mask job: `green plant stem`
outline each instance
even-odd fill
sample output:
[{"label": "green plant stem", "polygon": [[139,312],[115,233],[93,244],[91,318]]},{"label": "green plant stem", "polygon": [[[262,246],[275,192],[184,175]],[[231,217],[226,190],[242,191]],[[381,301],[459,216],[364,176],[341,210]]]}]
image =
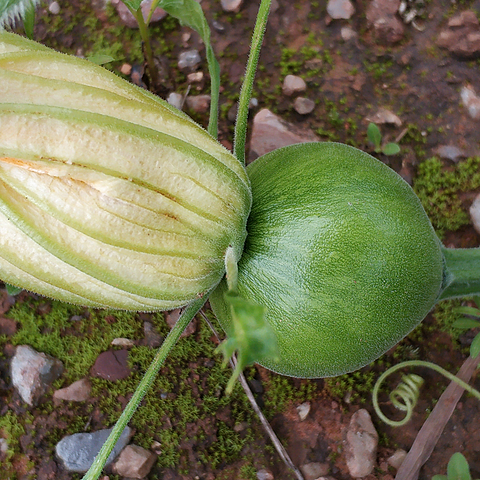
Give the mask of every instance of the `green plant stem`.
[{"label": "green plant stem", "polygon": [[249,57],[247,64],[246,71],[240,94],[235,128],[233,153],[239,161],[243,164],[245,163],[245,148],[249,105],[252,93],[254,79],[267,22],[270,8],[271,0],[262,0],[259,9],[253,34]]},{"label": "green plant stem", "polygon": [[111,433],[99,452],[92,465],[83,478],[83,480],[97,480],[101,473],[111,452],[134,413],[153,382],[161,367],[164,361],[179,338],[190,322],[206,302],[211,292],[211,290],[201,298],[195,300],[185,307],[177,322],[171,330],[161,346],[130,400],[113,428]]},{"label": "green plant stem", "polygon": [[447,277],[446,279],[448,283],[441,295],[439,300],[442,300],[480,294],[480,248],[456,249],[443,247],[443,253],[446,261],[445,270]]},{"label": "green plant stem", "polygon": [[139,31],[142,39],[149,72],[151,81],[151,87],[155,87],[158,81],[158,74],[156,66],[154,60],[153,51],[152,51],[148,27],[144,20],[142,11],[141,7],[135,11],[131,11],[137,21],[139,27]]},{"label": "green plant stem", "polygon": [[391,374],[400,369],[411,366],[418,367],[425,367],[430,368],[446,377],[451,381],[455,382],[478,399],[480,401],[480,392],[478,391],[467,383],[436,364],[430,362],[418,360],[412,360],[403,362],[390,368],[379,377],[372,391],[372,401],[374,409],[380,419],[390,426],[401,426],[408,422],[412,415],[415,402],[405,401],[406,409],[407,413],[404,419],[400,421],[392,421],[383,414],[379,406],[378,399],[378,395],[380,387],[384,380]]}]

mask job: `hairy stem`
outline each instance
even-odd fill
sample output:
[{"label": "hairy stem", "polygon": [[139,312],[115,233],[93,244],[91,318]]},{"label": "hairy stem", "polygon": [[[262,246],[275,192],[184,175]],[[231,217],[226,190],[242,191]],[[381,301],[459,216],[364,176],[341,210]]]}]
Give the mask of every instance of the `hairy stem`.
[{"label": "hairy stem", "polygon": [[201,298],[195,300],[185,307],[176,324],[171,330],[161,346],[126,407],[125,408],[105,443],[102,447],[95,460],[90,468],[83,478],[83,480],[97,480],[100,475],[111,452],[134,413],[153,382],[161,367],[164,361],[179,338],[190,322],[205,303],[211,291],[210,291]]},{"label": "hairy stem", "polygon": [[447,286],[443,291],[440,297],[440,300],[480,294],[480,248],[456,249],[443,247],[442,249],[446,263],[445,268]]},{"label": "hairy stem", "polygon": [[271,0],[262,0],[259,9],[253,34],[249,57],[246,69],[245,78],[243,82],[239,99],[238,110],[236,121],[234,139],[234,146],[233,150],[236,157],[242,164],[245,163],[245,148],[249,105],[252,93],[254,79],[264,35],[270,8]]},{"label": "hairy stem", "polygon": [[137,21],[144,48],[146,58],[151,82],[151,87],[155,88],[158,81],[158,72],[154,60],[153,51],[152,51],[148,27],[148,25],[144,20],[142,12],[141,7],[135,11],[131,11]]}]

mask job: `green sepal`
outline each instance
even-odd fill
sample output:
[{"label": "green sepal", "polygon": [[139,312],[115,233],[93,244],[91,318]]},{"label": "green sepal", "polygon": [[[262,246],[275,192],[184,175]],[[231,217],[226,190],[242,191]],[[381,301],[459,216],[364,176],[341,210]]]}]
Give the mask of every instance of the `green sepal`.
[{"label": "green sepal", "polygon": [[5,284],[5,288],[9,296],[14,296],[20,293],[23,289],[19,287],[14,286],[9,284]]},{"label": "green sepal", "polygon": [[464,306],[463,307],[459,307],[455,309],[455,312],[460,314],[474,316],[480,317],[480,309],[474,307]]},{"label": "green sepal", "polygon": [[452,323],[452,327],[464,330],[467,330],[472,328],[476,328],[480,326],[480,322],[477,320],[472,319],[468,318],[462,318]]},{"label": "green sepal", "polygon": [[105,54],[98,53],[93,55],[87,56],[87,60],[97,65],[102,65],[115,61],[116,59],[109,55]]},{"label": "green sepal", "polygon": [[224,294],[225,303],[230,307],[233,321],[233,326],[227,333],[227,339],[216,349],[217,353],[223,353],[224,357],[223,365],[226,366],[233,354],[237,351],[237,364],[227,386],[226,391],[228,395],[232,392],[235,381],[245,367],[256,362],[260,361],[265,357],[277,357],[277,344],[275,334],[269,325],[265,320],[265,314],[266,308],[242,297],[235,292],[229,291]]}]

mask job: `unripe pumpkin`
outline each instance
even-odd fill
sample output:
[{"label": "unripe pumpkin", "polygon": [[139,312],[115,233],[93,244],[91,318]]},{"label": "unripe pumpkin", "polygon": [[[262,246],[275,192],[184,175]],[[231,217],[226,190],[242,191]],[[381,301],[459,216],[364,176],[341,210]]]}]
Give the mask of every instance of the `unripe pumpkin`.
[{"label": "unripe pumpkin", "polygon": [[[275,333],[278,346],[277,356],[264,359],[258,363],[276,372],[290,376],[314,378],[339,375],[359,368],[369,363],[393,346],[416,326],[436,303],[444,287],[444,261],[441,245],[420,202],[408,184],[392,170],[368,154],[348,146],[332,143],[311,143],[291,146],[274,151],[258,159],[247,168],[252,187],[253,204],[247,227],[248,234],[243,255],[238,266],[238,295],[266,307],[266,320]],[[231,313],[224,299],[227,283],[223,281],[210,297],[211,307],[227,333],[232,331]]]},{"label": "unripe pumpkin", "polygon": [[213,288],[224,275],[225,252],[231,246],[235,257],[240,258],[246,233],[245,226],[251,202],[249,181],[244,168],[235,157],[188,117],[158,98],[126,82],[104,69],[87,61],[58,53],[12,34],[2,32],[0,40],[0,280],[64,301],[85,305],[136,310],[162,310],[184,305]]}]

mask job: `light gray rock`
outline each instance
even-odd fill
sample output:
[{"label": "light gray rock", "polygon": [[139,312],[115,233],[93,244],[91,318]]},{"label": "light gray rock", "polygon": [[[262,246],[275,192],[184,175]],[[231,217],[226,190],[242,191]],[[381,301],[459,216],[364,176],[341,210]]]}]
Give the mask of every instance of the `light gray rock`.
[{"label": "light gray rock", "polygon": [[253,159],[278,148],[297,143],[312,142],[319,141],[319,139],[314,133],[309,130],[303,130],[285,121],[267,109],[262,109],[254,116],[253,123],[252,134],[250,144],[250,159]]},{"label": "light gray rock", "polygon": [[357,32],[350,27],[348,26],[343,26],[341,29],[341,36],[344,41],[348,41],[357,38],[358,36]]},{"label": "light gray rock", "polygon": [[84,379],[79,380],[64,388],[55,391],[53,395],[53,399],[59,401],[59,400],[70,401],[78,402],[85,401],[89,398],[91,391],[91,384],[87,378],[82,378]]},{"label": "light gray rock", "polygon": [[441,145],[434,149],[434,153],[440,157],[446,159],[450,160],[454,162],[458,162],[462,158],[466,158],[467,156],[465,152],[459,148],[455,146],[451,145]]},{"label": "light gray rock", "polygon": [[302,93],[306,91],[307,87],[306,83],[301,77],[293,75],[287,75],[284,80],[282,88],[283,95],[291,96],[298,93]]},{"label": "light gray rock", "polygon": [[63,372],[64,367],[61,361],[43,353],[38,352],[28,345],[22,345],[17,347],[15,354],[11,362],[11,375],[12,383],[19,393],[24,402],[31,406],[36,405],[41,396],[45,394],[48,389],[51,385]]},{"label": "light gray rock", "polygon": [[54,15],[58,15],[60,12],[60,6],[58,2],[57,1],[53,1],[49,6],[48,8],[49,12],[53,14]]},{"label": "light gray rock", "polygon": [[480,98],[476,94],[472,87],[468,86],[464,86],[461,91],[461,99],[463,104],[467,109],[469,114],[472,119],[476,120],[480,119]]},{"label": "light gray rock", "polygon": [[466,10],[451,18],[448,23],[448,28],[442,31],[437,38],[437,43],[440,47],[447,48],[450,52],[458,57],[467,59],[477,57],[480,53],[480,23],[474,10]]},{"label": "light gray rock", "polygon": [[193,49],[180,53],[178,59],[178,67],[183,70],[184,69],[194,69],[197,65],[201,63],[201,58],[199,53],[197,49]]},{"label": "light gray rock", "polygon": [[0,438],[0,458],[7,453],[8,449],[8,444],[6,439],[2,438]]},{"label": "light gray rock", "polygon": [[113,339],[110,345],[115,346],[126,348],[130,348],[134,346],[135,346],[135,341],[131,339],[125,338],[120,338],[122,337]]},{"label": "light gray rock", "polygon": [[182,110],[184,101],[184,97],[180,94],[175,92],[171,92],[166,99],[169,104],[175,107],[180,110]]},{"label": "light gray rock", "polygon": [[272,473],[268,470],[264,469],[259,469],[256,474],[257,480],[274,480],[274,477]]},{"label": "light gray rock", "polygon": [[327,12],[329,16],[333,19],[350,19],[353,14],[355,13],[355,9],[352,3],[348,0],[329,0],[327,6]]},{"label": "light gray rock", "polygon": [[208,112],[210,105],[211,98],[210,95],[197,95],[195,96],[188,96],[186,99],[187,107],[191,110],[197,113],[204,113]]},{"label": "light gray rock", "polygon": [[368,476],[374,469],[376,462],[376,456],[378,444],[378,435],[374,427],[369,412],[363,408],[353,414],[346,435],[345,447],[346,462],[351,476],[356,478]]},{"label": "light gray rock", "polygon": [[388,465],[389,465],[395,469],[398,470],[403,462],[407,455],[406,451],[402,449],[397,449],[387,460]]},{"label": "light gray rock", "polygon": [[312,100],[308,98],[302,97],[297,97],[294,102],[293,106],[296,112],[302,115],[306,115],[310,113],[314,110],[315,106],[315,102]]},{"label": "light gray rock", "polygon": [[315,480],[326,475],[329,470],[329,465],[330,464],[326,463],[310,462],[299,467],[305,479],[306,480]]},{"label": "light gray rock", "polygon": [[307,417],[310,411],[311,406],[310,402],[305,402],[296,407],[299,418],[300,421],[304,421]]},{"label": "light gray rock", "polygon": [[221,5],[223,10],[227,12],[238,12],[243,4],[243,0],[221,0]]},{"label": "light gray rock", "polygon": [[[90,467],[112,429],[106,429],[91,433],[79,433],[65,437],[56,445],[56,454],[68,471],[82,473],[87,471]],[[123,432],[107,460],[107,466],[114,460],[128,443],[131,435],[131,429],[127,426]]]},{"label": "light gray rock", "polygon": [[475,199],[472,204],[469,211],[470,211],[470,216],[474,227],[477,232],[480,233],[480,193]]},{"label": "light gray rock", "polygon": [[113,472],[121,476],[133,479],[141,479],[147,476],[156,460],[157,456],[156,454],[136,445],[127,445],[121,452],[118,458],[112,466]]}]

